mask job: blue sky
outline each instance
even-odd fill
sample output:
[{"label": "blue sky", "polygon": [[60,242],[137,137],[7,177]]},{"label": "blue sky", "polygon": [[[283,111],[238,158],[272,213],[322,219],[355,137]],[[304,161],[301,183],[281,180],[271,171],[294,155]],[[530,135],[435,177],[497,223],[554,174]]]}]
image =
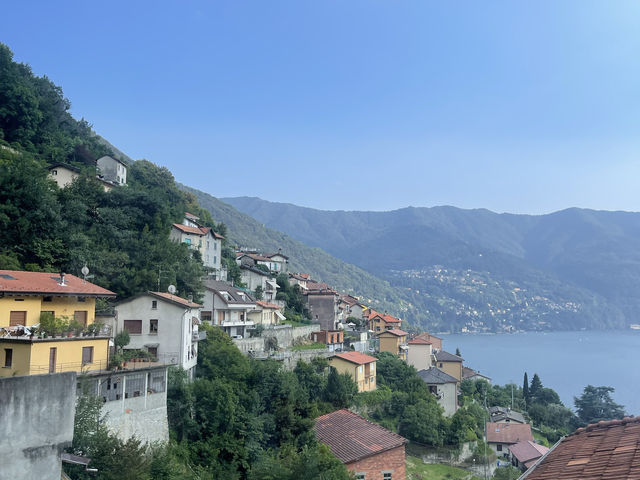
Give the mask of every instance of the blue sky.
[{"label": "blue sky", "polygon": [[145,158],[169,168],[179,181],[221,197],[246,195],[324,209],[386,210],[408,206],[450,205],[522,213],[544,213],[572,206],[640,211],[640,134],[640,3],[616,1],[355,1],[161,1],[25,1],[4,3],[0,41],[9,45],[18,61],[29,63],[36,74],[45,74],[62,87],[71,102],[73,115],[89,120],[97,132],[135,159]]}]

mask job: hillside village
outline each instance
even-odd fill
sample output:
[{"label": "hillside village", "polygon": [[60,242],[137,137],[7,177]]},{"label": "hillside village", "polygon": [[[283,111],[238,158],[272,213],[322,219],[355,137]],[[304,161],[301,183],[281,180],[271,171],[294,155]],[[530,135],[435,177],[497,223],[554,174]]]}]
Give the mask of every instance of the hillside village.
[{"label": "hillside village", "polygon": [[[0,350],[0,416],[2,427],[0,480],[30,478],[42,480],[145,479],[354,480],[425,479],[430,466],[448,468],[447,478],[541,478],[561,478],[557,472],[568,470],[571,479],[605,464],[618,473],[635,468],[640,435],[638,418],[586,425],[536,375],[521,386],[493,386],[487,372],[476,371],[435,332],[423,332],[378,305],[378,298],[361,299],[305,272],[289,271],[293,260],[284,249],[263,251],[231,245],[227,228],[177,185],[170,171],[145,160],[133,162],[118,155],[83,122],[74,121],[60,89],[45,78],[34,77],[28,66],[14,63],[9,49],[0,43],[0,82],[8,78],[37,101],[22,105],[34,115],[18,113],[0,125]],[[625,411],[614,402],[607,418],[621,418]],[[592,394],[608,397],[607,387],[590,387]],[[470,331],[483,331],[483,323],[468,323]],[[438,272],[438,282],[446,282],[447,272]],[[584,418],[599,420],[601,413]]]}]

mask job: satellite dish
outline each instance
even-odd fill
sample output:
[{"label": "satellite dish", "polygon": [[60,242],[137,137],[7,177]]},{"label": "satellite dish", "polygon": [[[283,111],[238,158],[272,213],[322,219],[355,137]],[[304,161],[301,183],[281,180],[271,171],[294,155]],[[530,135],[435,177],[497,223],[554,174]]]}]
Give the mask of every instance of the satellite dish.
[{"label": "satellite dish", "polygon": [[169,285],[168,289],[169,293],[173,295],[176,291],[176,287],[173,285]]}]

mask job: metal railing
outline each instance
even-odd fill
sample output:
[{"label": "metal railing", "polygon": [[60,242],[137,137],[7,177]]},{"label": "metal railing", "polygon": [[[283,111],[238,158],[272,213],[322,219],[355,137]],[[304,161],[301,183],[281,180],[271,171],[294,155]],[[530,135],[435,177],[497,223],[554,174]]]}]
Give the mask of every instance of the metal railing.
[{"label": "metal railing", "polygon": [[180,362],[180,355],[176,352],[170,352],[164,354],[158,355],[155,360],[147,359],[137,359],[127,360],[118,366],[110,366],[110,362],[103,360],[89,363],[79,362],[59,362],[52,366],[50,364],[38,365],[31,365],[30,369],[33,374],[57,373],[73,371],[87,373],[93,373],[117,370],[139,370],[155,366],[170,365],[178,365]]}]

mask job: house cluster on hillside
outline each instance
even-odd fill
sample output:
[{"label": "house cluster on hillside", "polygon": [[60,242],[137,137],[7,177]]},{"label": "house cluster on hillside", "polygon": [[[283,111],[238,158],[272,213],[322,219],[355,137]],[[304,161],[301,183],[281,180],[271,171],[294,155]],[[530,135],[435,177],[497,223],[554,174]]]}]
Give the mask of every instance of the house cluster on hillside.
[{"label": "house cluster on hillside", "polygon": [[[110,191],[115,187],[123,186],[127,184],[127,165],[120,160],[107,155],[103,156],[96,160],[85,155],[82,160],[87,166],[96,170],[96,181],[98,181],[106,192]],[[71,184],[74,180],[80,176],[81,172],[79,168],[65,163],[58,163],[48,167],[49,171],[49,177],[54,180],[60,188],[64,188]]]}]

